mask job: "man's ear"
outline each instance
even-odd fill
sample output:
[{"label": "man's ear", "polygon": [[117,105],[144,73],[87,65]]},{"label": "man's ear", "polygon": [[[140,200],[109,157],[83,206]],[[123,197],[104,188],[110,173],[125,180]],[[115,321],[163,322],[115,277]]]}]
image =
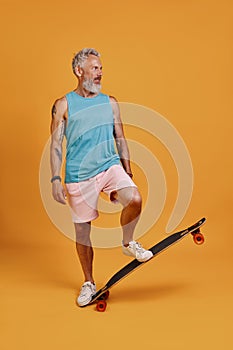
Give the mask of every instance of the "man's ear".
[{"label": "man's ear", "polygon": [[83,71],[81,67],[80,66],[76,66],[75,69],[75,73],[79,78],[83,75]]}]

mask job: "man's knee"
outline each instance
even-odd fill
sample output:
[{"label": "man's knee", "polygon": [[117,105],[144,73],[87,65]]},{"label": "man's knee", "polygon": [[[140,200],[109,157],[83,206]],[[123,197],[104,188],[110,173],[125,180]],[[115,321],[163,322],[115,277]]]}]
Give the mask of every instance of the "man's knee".
[{"label": "man's knee", "polygon": [[132,206],[139,211],[141,211],[142,203],[142,198],[139,192],[138,191],[138,190],[134,192],[132,196],[132,198],[129,204],[130,205]]},{"label": "man's knee", "polygon": [[121,203],[124,207],[128,207],[129,206],[134,208],[138,210],[139,212],[141,209],[142,203],[142,199],[140,194],[137,188],[135,187],[130,187],[123,189],[118,192],[119,195],[118,198]]}]

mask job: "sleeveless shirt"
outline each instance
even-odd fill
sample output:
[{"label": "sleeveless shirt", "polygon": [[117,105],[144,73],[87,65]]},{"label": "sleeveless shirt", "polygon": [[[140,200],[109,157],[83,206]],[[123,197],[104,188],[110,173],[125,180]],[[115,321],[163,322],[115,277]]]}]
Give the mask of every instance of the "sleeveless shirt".
[{"label": "sleeveless shirt", "polygon": [[114,118],[109,96],[101,93],[92,98],[85,98],[72,91],[66,95],[68,106],[68,119],[65,134],[67,142],[66,145],[66,172],[65,181],[66,183],[83,181],[88,179],[109,168],[113,165],[120,163],[119,155],[116,152],[113,133],[114,129]]}]

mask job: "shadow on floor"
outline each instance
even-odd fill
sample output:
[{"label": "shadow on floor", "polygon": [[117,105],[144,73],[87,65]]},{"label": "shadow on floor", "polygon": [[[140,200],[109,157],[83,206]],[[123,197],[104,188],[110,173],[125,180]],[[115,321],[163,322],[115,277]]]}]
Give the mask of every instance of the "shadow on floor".
[{"label": "shadow on floor", "polygon": [[119,289],[115,291],[114,286],[110,293],[111,302],[120,300],[125,303],[133,302],[143,300],[151,300],[160,299],[172,295],[178,294],[183,290],[189,288],[188,284],[176,283],[166,283],[162,284],[160,281],[160,284],[154,282],[151,284],[145,284],[142,286],[125,286],[124,289]]}]

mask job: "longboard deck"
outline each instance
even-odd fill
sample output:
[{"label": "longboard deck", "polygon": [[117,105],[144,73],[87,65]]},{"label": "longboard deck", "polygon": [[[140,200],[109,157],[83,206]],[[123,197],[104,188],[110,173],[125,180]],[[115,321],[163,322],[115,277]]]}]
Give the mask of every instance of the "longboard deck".
[{"label": "longboard deck", "polygon": [[153,246],[149,249],[153,254],[152,258],[145,262],[139,262],[136,258],[122,268],[111,277],[105,285],[105,286],[98,290],[92,297],[91,301],[87,305],[81,306],[83,307],[87,306],[91,304],[100,299],[103,294],[107,292],[111,288],[125,277],[134,271],[140,266],[152,260],[153,258],[166,249],[179,241],[189,234],[199,230],[200,227],[205,223],[206,219],[203,218],[191,226],[181,231],[175,233],[169,236]]}]

